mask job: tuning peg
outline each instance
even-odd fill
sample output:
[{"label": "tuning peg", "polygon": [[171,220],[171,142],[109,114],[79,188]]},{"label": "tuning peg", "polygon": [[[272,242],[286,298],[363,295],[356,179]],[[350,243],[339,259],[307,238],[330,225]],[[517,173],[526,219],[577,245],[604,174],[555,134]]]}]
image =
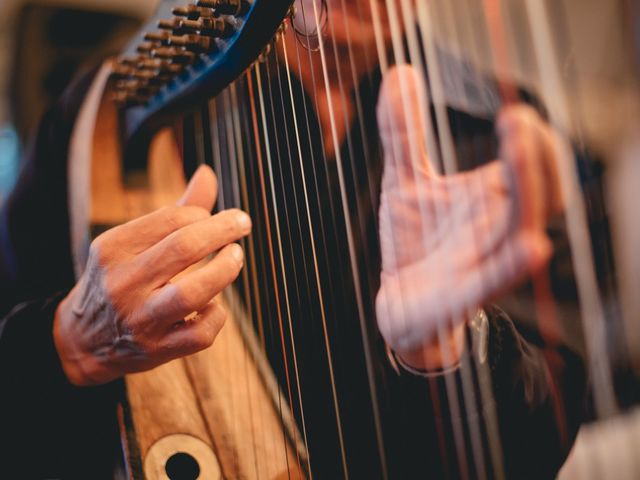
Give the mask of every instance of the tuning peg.
[{"label": "tuning peg", "polygon": [[172,10],[173,14],[177,16],[186,17],[194,20],[203,17],[210,17],[214,15],[215,11],[210,8],[204,8],[199,6],[193,5],[186,5],[188,6],[176,7]]},{"label": "tuning peg", "polygon": [[150,32],[145,33],[144,38],[145,40],[153,42],[163,43],[167,42],[170,37],[171,37],[172,33],[167,31],[156,31]]},{"label": "tuning peg", "polygon": [[240,15],[244,13],[248,10],[249,4],[244,0],[198,0],[195,2],[198,7],[206,7],[214,10],[217,15]]},{"label": "tuning peg", "polygon": [[131,94],[135,94],[149,97],[154,95],[162,88],[158,85],[151,85],[141,80],[137,79],[130,79],[128,80],[121,80],[116,83],[116,88],[119,90],[125,91]]},{"label": "tuning peg", "polygon": [[135,69],[129,66],[121,64],[119,64],[114,66],[112,71],[111,76],[115,78],[126,78],[131,76],[135,70]]},{"label": "tuning peg", "polygon": [[154,70],[148,69],[137,69],[129,76],[135,79],[143,80],[149,84],[157,85],[161,85],[165,84],[170,81],[173,77],[173,75],[163,72],[158,69]]},{"label": "tuning peg", "polygon": [[174,31],[174,33],[180,31],[183,27],[183,20],[179,18],[175,17],[170,19],[165,19],[159,20],[157,26],[161,29]]},{"label": "tuning peg", "polygon": [[270,53],[272,49],[270,42],[269,44],[268,44],[264,47],[257,60],[261,63],[265,63],[267,58]]},{"label": "tuning peg", "polygon": [[175,63],[193,63],[198,59],[195,53],[180,48],[172,47],[161,47],[153,50],[152,52],[152,56],[157,58],[166,59],[170,60]]},{"label": "tuning peg", "polygon": [[124,90],[113,92],[111,97],[113,101],[120,105],[124,107],[131,106],[138,106],[147,105],[149,100],[149,96],[134,93]]},{"label": "tuning peg", "polygon": [[163,73],[171,74],[175,75],[181,73],[184,69],[184,64],[172,63],[168,61],[158,58],[145,58],[139,62],[138,66],[141,68],[151,70],[157,70]]},{"label": "tuning peg", "polygon": [[143,55],[135,55],[137,56],[129,57],[125,57],[121,58],[118,60],[119,64],[127,66],[135,67],[139,65],[146,57]]},{"label": "tuning peg", "polygon": [[185,30],[205,36],[217,38],[226,38],[231,36],[236,31],[231,24],[222,19],[216,18],[201,18],[197,20],[184,20],[182,23]]},{"label": "tuning peg", "polygon": [[146,54],[150,53],[153,49],[158,47],[161,44],[158,42],[143,42],[137,46],[137,50],[139,53]]},{"label": "tuning peg", "polygon": [[181,46],[190,51],[198,53],[209,53],[217,49],[215,42],[212,38],[189,34],[191,35],[176,36],[172,36],[169,41],[169,45]]}]

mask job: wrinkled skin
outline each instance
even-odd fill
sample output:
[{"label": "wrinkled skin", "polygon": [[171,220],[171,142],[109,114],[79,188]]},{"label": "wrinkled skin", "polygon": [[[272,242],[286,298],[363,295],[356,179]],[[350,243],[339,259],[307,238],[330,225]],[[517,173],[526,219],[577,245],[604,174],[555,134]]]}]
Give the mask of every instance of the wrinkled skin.
[{"label": "wrinkled skin", "polygon": [[[467,315],[516,285],[528,275],[545,267],[552,253],[552,246],[545,232],[547,219],[562,208],[555,164],[559,143],[551,130],[531,107],[520,105],[507,106],[499,115],[497,131],[500,142],[499,159],[473,171],[442,176],[431,165],[426,149],[425,130],[419,106],[424,104],[425,82],[411,66],[395,67],[385,78],[378,107],[378,119],[384,150],[384,171],[379,215],[382,262],[381,284],[376,303],[378,325],[387,343],[408,363],[418,367],[440,367],[458,360],[464,342],[463,327]],[[438,329],[445,332],[446,345],[437,342]]]},{"label": "wrinkled skin", "polygon": [[[108,382],[128,373],[147,370],[173,359],[199,351],[211,345],[224,323],[225,311],[213,298],[236,279],[243,265],[243,250],[234,242],[251,232],[251,221],[243,211],[231,210],[210,216],[217,193],[217,179],[209,167],[201,167],[194,176],[178,205],[162,209],[106,232],[92,242],[85,273],[57,310],[54,325],[54,339],[65,372],[71,382],[77,385],[94,385]],[[176,276],[217,250],[217,255],[206,264],[173,280]]]}]

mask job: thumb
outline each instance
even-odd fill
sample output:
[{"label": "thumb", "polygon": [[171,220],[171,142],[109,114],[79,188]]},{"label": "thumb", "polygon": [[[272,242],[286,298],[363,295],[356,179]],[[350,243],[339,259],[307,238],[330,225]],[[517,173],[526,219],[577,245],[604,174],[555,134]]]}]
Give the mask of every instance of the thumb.
[{"label": "thumb", "polygon": [[389,168],[395,168],[399,173],[397,181],[409,180],[414,178],[414,170],[429,175],[435,174],[435,170],[429,162],[426,147],[426,126],[424,121],[428,121],[427,103],[426,98],[427,94],[426,85],[422,74],[416,69],[410,65],[394,66],[384,77],[377,106],[377,119],[384,153],[385,171]]},{"label": "thumb", "polygon": [[185,191],[177,204],[183,206],[196,206],[201,207],[211,212],[216,201],[218,191],[217,178],[212,169],[206,165],[201,165],[196,171],[190,180]]}]

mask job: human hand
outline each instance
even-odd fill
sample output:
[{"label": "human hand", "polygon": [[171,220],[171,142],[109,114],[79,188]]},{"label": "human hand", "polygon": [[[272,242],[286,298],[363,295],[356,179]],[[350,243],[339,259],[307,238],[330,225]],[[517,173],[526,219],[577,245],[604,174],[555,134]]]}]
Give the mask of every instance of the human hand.
[{"label": "human hand", "polygon": [[[54,340],[64,371],[71,382],[77,385],[91,385],[105,383],[129,373],[147,370],[173,359],[197,352],[211,345],[224,322],[225,312],[212,298],[236,279],[243,265],[243,250],[235,241],[249,234],[252,225],[248,215],[238,210],[229,210],[210,216],[217,194],[217,182],[213,170],[202,166],[194,175],[183,197],[177,206],[164,208],[108,231],[96,238],[91,245],[86,270],[74,288],[58,307],[54,324]],[[204,266],[172,282],[173,277],[217,250],[217,255]],[[194,318],[183,320],[193,312],[198,312]]]},{"label": "human hand", "polygon": [[[464,346],[464,325],[468,314],[513,287],[528,275],[544,267],[552,254],[552,246],[545,232],[548,218],[563,208],[555,164],[559,140],[532,108],[522,105],[508,106],[501,112],[497,124],[497,131],[500,142],[500,159],[470,172],[441,177],[431,165],[426,151],[425,128],[419,106],[424,104],[425,85],[418,73],[408,66],[394,68],[384,79],[378,106],[378,121],[385,154],[379,220],[382,261],[381,285],[376,301],[378,326],[388,345],[408,364],[417,368],[442,368],[458,362]],[[444,333],[445,345],[438,342],[438,330]]]}]

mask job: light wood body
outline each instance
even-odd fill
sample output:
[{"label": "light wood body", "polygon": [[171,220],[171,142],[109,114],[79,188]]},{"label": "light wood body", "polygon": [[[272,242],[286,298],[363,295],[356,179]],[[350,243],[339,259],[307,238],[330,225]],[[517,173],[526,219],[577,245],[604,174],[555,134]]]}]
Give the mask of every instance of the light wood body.
[{"label": "light wood body", "polygon": [[[156,474],[163,471],[156,456],[187,450],[197,459],[209,463],[201,467],[200,479],[208,479],[218,474],[217,461],[224,479],[254,479],[301,478],[297,454],[282,423],[291,423],[287,406],[282,402],[285,412],[278,411],[273,400],[276,380],[264,378],[264,368],[258,369],[259,355],[247,348],[249,340],[240,327],[241,320],[230,314],[224,327],[212,347],[191,357],[175,361],[148,372],[128,376],[126,380],[130,412],[136,441],[147,476],[151,480],[168,477]],[[185,185],[178,149],[171,131],[160,132],[151,149],[148,186],[126,190],[123,185],[116,136],[116,115],[109,101],[104,101],[101,107],[93,143],[91,223],[103,225],[116,225],[175,202],[182,193]],[[184,435],[193,437],[199,441],[189,442]],[[241,310],[234,308],[233,313],[239,314]]]}]

